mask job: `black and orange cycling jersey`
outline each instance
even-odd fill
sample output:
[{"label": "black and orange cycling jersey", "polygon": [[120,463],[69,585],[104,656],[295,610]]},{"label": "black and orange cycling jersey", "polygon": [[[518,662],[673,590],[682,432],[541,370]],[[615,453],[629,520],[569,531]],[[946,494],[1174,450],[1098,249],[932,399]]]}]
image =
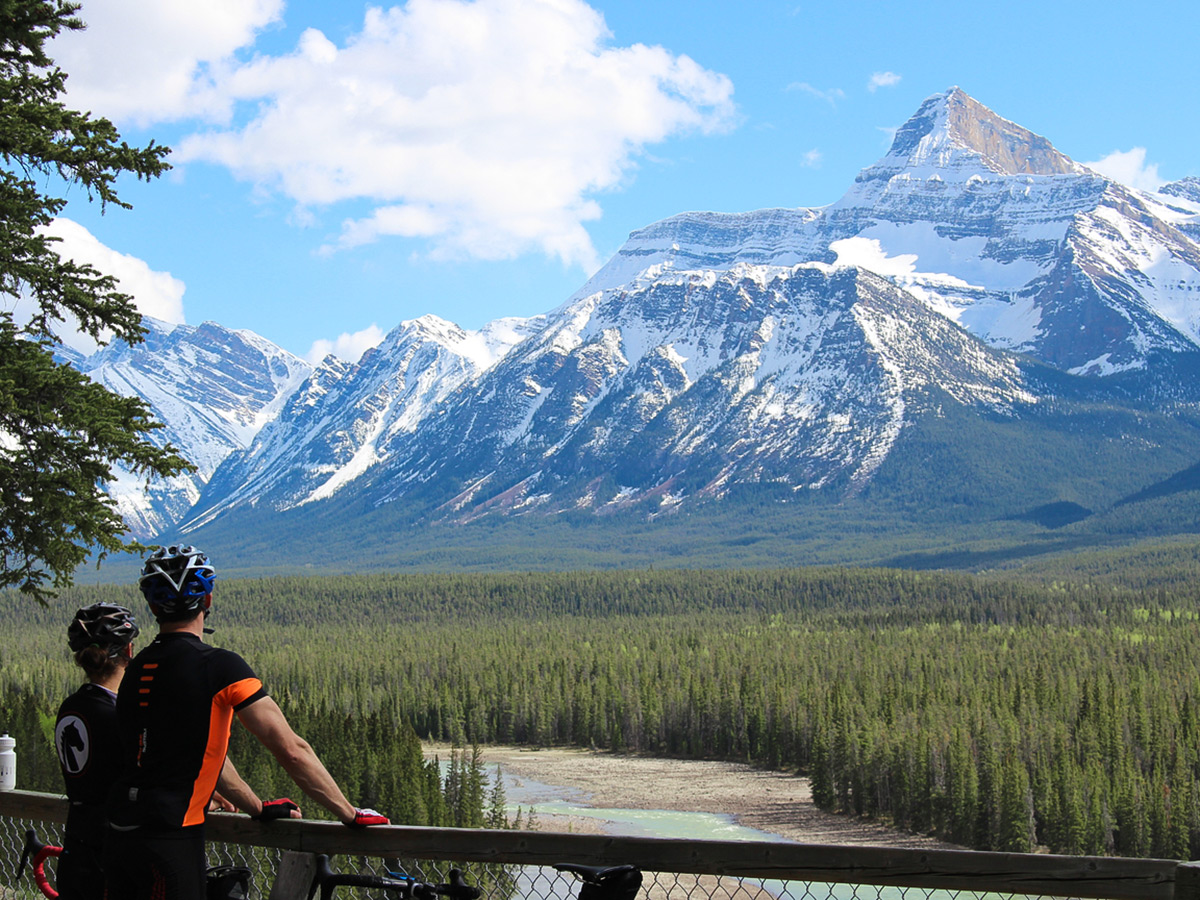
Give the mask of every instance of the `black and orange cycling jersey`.
[{"label": "black and orange cycling jersey", "polygon": [[207,645],[189,632],[162,633],[134,658],[128,668],[117,696],[117,711],[121,737],[121,773],[110,796],[109,821],[119,829],[137,828],[164,830],[201,826],[226,756],[233,713],[266,696],[262,684],[247,663],[235,653]]}]

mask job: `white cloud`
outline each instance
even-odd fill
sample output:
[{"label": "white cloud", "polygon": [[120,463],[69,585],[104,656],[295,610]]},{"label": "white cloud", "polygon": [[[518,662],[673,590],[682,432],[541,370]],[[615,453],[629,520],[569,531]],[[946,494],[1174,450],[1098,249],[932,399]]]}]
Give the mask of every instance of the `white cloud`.
[{"label": "white cloud", "polygon": [[366,351],[378,345],[384,339],[385,333],[374,323],[367,328],[353,334],[344,333],[332,341],[324,339],[316,340],[305,357],[310,364],[317,365],[327,356],[331,354],[349,362],[357,362]]},{"label": "white cloud", "polygon": [[184,283],[166,272],[153,271],[145,261],[112,249],[103,244],[86,228],[70,219],[57,218],[44,230],[48,234],[61,240],[54,246],[59,255],[81,264],[90,264],[99,272],[116,278],[119,290],[132,296],[139,312],[173,324],[181,324],[185,322],[182,299],[186,288]]},{"label": "white cloud", "polygon": [[868,83],[868,90],[873,93],[880,87],[893,87],[901,81],[901,76],[890,71],[873,73]]},{"label": "white cloud", "polygon": [[819,149],[814,148],[802,155],[800,161],[801,166],[807,168],[819,168],[823,160],[823,155]]},{"label": "white cloud", "polygon": [[592,271],[599,262],[584,223],[601,216],[594,194],[621,186],[647,146],[686,131],[713,132],[731,127],[735,111],[730,80],[660,46],[613,47],[602,16],[581,0],[411,0],[403,6],[367,9],[362,31],[340,47],[314,28],[305,32],[293,54],[258,58],[232,70],[222,85],[228,97],[253,105],[253,117],[242,126],[196,134],[179,143],[174,160],[218,163],[261,189],[277,191],[304,207],[326,207],[346,201],[366,201],[374,210],[347,222],[325,250],[357,246],[390,234],[431,240],[435,255],[507,258],[533,249]]},{"label": "white cloud", "polygon": [[871,271],[884,277],[898,279],[902,282],[914,278],[960,288],[968,287],[967,282],[957,277],[940,272],[918,272],[916,266],[919,259],[918,254],[898,254],[890,257],[879,239],[860,236],[832,241],[828,248],[837,255],[834,268],[857,267]]},{"label": "white cloud", "polygon": [[[184,283],[166,272],[154,271],[141,259],[113,250],[102,243],[86,228],[70,219],[56,218],[42,232],[57,239],[53,248],[62,257],[80,264],[90,265],[103,275],[109,275],[117,279],[117,289],[133,297],[134,303],[140,313],[174,324],[185,323],[182,297],[186,289]],[[77,330],[77,323],[69,321],[59,327],[58,334],[64,344],[86,355],[98,349],[95,342]],[[34,301],[23,294],[13,303],[11,311],[18,322],[28,322],[36,312]]]},{"label": "white cloud", "polygon": [[836,107],[837,102],[845,97],[844,91],[838,88],[834,88],[826,90],[819,89],[805,82],[793,82],[787,86],[786,91],[799,91],[810,95],[828,103],[832,106]]},{"label": "white cloud", "polygon": [[285,3],[281,0],[87,0],[80,15],[87,24],[86,31],[61,33],[49,48],[53,58],[68,74],[68,104],[111,119],[142,124],[188,118],[223,120],[231,111],[230,98],[218,87],[236,51],[251,44],[257,32],[278,19]]},{"label": "white cloud", "polygon": [[1097,161],[1084,163],[1084,165],[1109,178],[1136,189],[1154,192],[1168,182],[1159,177],[1157,164],[1146,164],[1146,148],[1136,147],[1128,151],[1116,151]]}]

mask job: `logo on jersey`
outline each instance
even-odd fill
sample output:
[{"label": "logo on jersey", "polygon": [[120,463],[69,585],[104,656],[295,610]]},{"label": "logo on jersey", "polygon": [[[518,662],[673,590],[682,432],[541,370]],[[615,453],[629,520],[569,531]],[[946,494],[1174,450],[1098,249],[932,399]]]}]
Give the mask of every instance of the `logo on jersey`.
[{"label": "logo on jersey", "polygon": [[71,714],[65,716],[57,723],[55,731],[55,741],[57,753],[64,772],[71,775],[80,774],[87,766],[90,756],[90,735],[85,721],[77,715]]}]

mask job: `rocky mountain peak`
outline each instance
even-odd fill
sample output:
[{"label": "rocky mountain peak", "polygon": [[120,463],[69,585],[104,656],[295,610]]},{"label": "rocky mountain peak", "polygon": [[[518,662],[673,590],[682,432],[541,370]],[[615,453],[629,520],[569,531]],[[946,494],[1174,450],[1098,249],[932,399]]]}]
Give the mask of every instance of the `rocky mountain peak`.
[{"label": "rocky mountain peak", "polygon": [[1162,194],[1177,197],[1196,203],[1200,203],[1200,177],[1192,176],[1187,176],[1177,181],[1166,185],[1158,190]]},{"label": "rocky mountain peak", "polygon": [[955,158],[965,154],[999,175],[1043,175],[1082,174],[1085,169],[1055,149],[1047,139],[1001,117],[956,86],[943,93],[928,98],[911,118],[898,130],[892,146],[883,163],[885,168],[918,168],[928,166],[946,167],[954,164]]}]

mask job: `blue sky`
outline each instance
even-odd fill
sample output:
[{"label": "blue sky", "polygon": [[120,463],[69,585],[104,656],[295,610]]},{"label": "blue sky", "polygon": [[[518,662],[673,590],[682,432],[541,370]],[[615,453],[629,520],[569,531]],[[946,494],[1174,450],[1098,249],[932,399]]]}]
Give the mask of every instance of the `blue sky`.
[{"label": "blue sky", "polygon": [[420,0],[371,6],[346,0],[82,0],[87,31],[61,39],[51,52],[70,75],[68,103],[114,120],[130,143],[154,139],[174,148],[172,172],[151,184],[128,182],[122,195],[135,209],[100,212],[75,193],[57,230],[71,253],[117,275],[145,312],[171,321],[245,328],[314,361],[329,350],[352,359],[402,321],[431,312],[471,329],[499,316],[540,314],[564,302],[633,230],[684,210],[742,211],[766,207],[821,206],[838,200],[860,170],[885,154],[892,132],[929,96],[957,85],[994,111],[1046,137],[1067,155],[1141,188],[1200,173],[1200,84],[1194,65],[1200,6],[1191,2],[965,4],[961,2],[721,2],[662,0]]}]

